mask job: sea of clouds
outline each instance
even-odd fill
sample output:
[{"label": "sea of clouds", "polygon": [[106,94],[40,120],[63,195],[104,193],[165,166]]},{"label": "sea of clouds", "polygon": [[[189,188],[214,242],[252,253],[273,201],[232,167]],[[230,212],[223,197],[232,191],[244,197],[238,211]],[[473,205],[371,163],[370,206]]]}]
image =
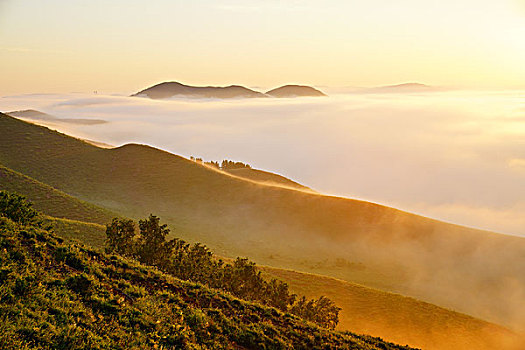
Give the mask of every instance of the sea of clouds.
[{"label": "sea of clouds", "polygon": [[360,93],[335,94],[325,98],[208,100],[177,98],[159,101],[136,97],[84,94],[37,94],[0,97],[0,110],[4,112],[25,109],[35,109],[61,118],[106,119],[106,124],[88,125],[54,122],[47,126],[68,134],[117,146],[130,142],[147,144],[187,157],[191,155],[209,160],[231,159],[246,162],[257,168],[281,174],[323,193],[368,200],[447,221],[504,233],[525,235],[525,93],[518,91],[447,91],[449,92],[364,94]]}]

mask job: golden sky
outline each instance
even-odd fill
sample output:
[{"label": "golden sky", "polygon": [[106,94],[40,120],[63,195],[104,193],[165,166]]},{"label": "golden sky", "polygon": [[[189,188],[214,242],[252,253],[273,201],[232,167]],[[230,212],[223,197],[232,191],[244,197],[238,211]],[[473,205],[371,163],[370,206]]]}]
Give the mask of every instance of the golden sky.
[{"label": "golden sky", "polygon": [[409,0],[358,0],[267,0],[263,1],[161,0],[152,1],[110,0],[0,0],[0,95],[20,93],[94,91],[113,93],[131,93],[161,81],[174,80],[197,85],[206,84],[274,87],[286,83],[301,83],[322,86],[372,86],[414,81],[435,85],[480,88],[525,88],[525,4],[524,0],[451,0],[431,1]]}]

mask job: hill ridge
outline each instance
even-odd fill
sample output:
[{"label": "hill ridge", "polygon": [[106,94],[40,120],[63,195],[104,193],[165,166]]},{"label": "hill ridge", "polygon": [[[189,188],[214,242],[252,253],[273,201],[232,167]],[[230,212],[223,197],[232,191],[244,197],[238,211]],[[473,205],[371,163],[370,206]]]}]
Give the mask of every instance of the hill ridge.
[{"label": "hill ridge", "polygon": [[266,94],[273,97],[302,97],[300,96],[309,97],[322,97],[327,95],[322,92],[310,86],[291,84],[287,85],[284,85],[280,87],[267,91]]},{"label": "hill ridge", "polygon": [[246,98],[263,97],[267,97],[266,95],[239,85],[232,85],[223,87],[211,86],[192,86],[183,84],[178,82],[173,81],[171,82],[164,82],[157,84],[131,95],[132,96],[146,96],[155,99],[161,99],[173,97],[180,95],[183,96],[205,98],[237,98],[242,97]]},{"label": "hill ridge", "polygon": [[240,85],[218,86],[193,86],[174,81],[169,82],[161,82],[131,95],[132,96],[143,96],[155,99],[162,99],[180,96],[199,98],[254,98],[281,97],[326,96],[324,93],[310,86],[302,85],[286,85],[270,90],[265,93],[259,92]]}]

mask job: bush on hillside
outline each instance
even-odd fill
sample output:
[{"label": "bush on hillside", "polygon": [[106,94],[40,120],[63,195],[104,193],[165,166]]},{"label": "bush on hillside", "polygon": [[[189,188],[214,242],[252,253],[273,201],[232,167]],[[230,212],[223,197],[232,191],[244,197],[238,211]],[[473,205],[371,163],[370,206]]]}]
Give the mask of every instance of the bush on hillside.
[{"label": "bush on hillside", "polygon": [[[387,343],[378,338],[330,331],[306,322],[302,319],[256,303],[247,302],[197,283],[185,282],[147,266],[141,265],[131,259],[108,254],[77,244],[69,244],[48,230],[31,223],[25,224],[12,221],[5,206],[0,209],[0,349],[91,349],[95,350],[112,349],[326,349],[399,350],[409,348]],[[231,264],[231,276],[251,274],[255,266],[243,258],[237,263]],[[206,259],[211,255],[204,246],[198,244],[193,253]],[[241,285],[232,276],[232,282],[242,289]],[[22,206],[27,204],[20,200]]]},{"label": "bush on hillside", "polygon": [[8,218],[16,223],[23,224],[41,224],[41,220],[40,216],[38,212],[32,208],[32,203],[28,201],[22,196],[14,193],[10,193],[5,191],[0,191],[0,215]]},{"label": "bush on hillside", "polygon": [[258,270],[256,264],[245,258],[238,258],[232,263],[226,263],[212,254],[207,247],[199,243],[191,245],[180,239],[176,238],[170,240],[166,239],[170,231],[165,224],[161,226],[159,217],[150,214],[149,218],[139,221],[137,234],[135,234],[135,224],[131,220],[115,218],[111,223],[107,225],[106,234],[107,251],[133,257],[144,264],[155,266],[161,270],[181,279],[205,284],[211,287],[226,291],[241,299],[256,301],[296,315],[330,329],[334,329],[338,323],[338,315],[340,310],[330,299],[323,297],[316,300],[308,300],[304,297],[297,300],[296,295],[290,292],[287,283],[274,279],[266,281]]}]

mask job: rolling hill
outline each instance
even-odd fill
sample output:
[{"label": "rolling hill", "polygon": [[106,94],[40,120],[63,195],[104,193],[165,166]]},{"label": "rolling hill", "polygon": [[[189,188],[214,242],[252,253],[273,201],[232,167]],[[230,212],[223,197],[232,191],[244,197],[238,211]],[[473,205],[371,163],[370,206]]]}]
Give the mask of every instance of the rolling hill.
[{"label": "rolling hill", "polygon": [[2,317],[0,343],[1,349],[159,349],[252,349],[257,348],[290,349],[409,349],[376,338],[326,330],[290,314],[281,312],[276,309],[244,301],[201,285],[182,281],[161,273],[156,269],[78,245],[65,243],[59,238],[32,222],[15,222],[0,212],[0,255],[0,313]]},{"label": "rolling hill", "polygon": [[273,89],[265,93],[268,95],[274,97],[284,98],[289,97],[319,97],[326,96],[324,93],[314,88],[309,86],[297,85],[286,85],[281,87]]},{"label": "rolling hill", "polygon": [[[517,341],[517,335],[498,326],[471,317],[410,298],[323,276],[269,267],[262,267],[263,273],[271,278],[277,278],[289,284],[293,292],[313,299],[324,295],[335,301],[341,308],[339,330],[369,334],[400,343],[427,349],[463,349],[468,348],[485,349],[502,348],[503,343],[505,348],[512,349],[511,342]],[[110,220],[109,214],[101,218],[98,214],[107,212],[90,204],[86,209],[79,211],[77,207],[83,207],[84,202],[79,201],[52,188],[3,167],[0,173],[0,179],[9,181],[0,181],[0,190],[8,190],[24,194],[31,199],[36,207],[48,215],[58,214],[62,217],[79,218],[89,222],[68,219],[47,217],[57,234],[74,242],[81,242],[97,248],[104,247],[105,227],[88,221],[97,221]]]},{"label": "rolling hill", "polygon": [[210,86],[200,87],[186,85],[176,82],[164,82],[138,92],[131,96],[142,96],[154,99],[162,99],[180,96],[198,98],[218,98],[222,99],[227,98],[253,98],[268,97],[261,93],[242,86],[234,85],[223,87]]},{"label": "rolling hill", "polygon": [[525,242],[523,238],[508,236],[452,225],[371,203],[258,184],[222,174],[207,167],[163,151],[140,145],[127,145],[113,149],[101,149],[65,135],[0,114],[0,164],[80,199],[133,218],[142,218],[153,212],[167,222],[176,234],[187,240],[204,242],[221,256],[248,256],[261,264],[321,274],[411,296],[520,330],[525,329],[524,292]]},{"label": "rolling hill", "polygon": [[54,188],[5,167],[0,164],[0,189],[18,193],[24,196],[35,204],[36,209],[50,216],[57,218],[64,218],[72,220],[99,224],[103,225],[111,221],[112,218],[119,215],[68,195]]},{"label": "rolling hill", "polygon": [[49,114],[35,110],[29,109],[28,110],[24,110],[8,112],[7,114],[18,118],[27,119],[37,121],[43,121],[49,123],[62,123],[79,124],[88,125],[103,124],[108,122],[100,119],[74,118],[59,118]]},{"label": "rolling hill", "polygon": [[399,343],[406,344],[424,349],[442,350],[495,349],[522,349],[525,345],[521,336],[497,325],[484,321],[428,303],[397,294],[389,293],[329,277],[270,267],[261,267],[266,277],[279,279],[287,282],[293,292],[311,298],[323,295],[331,299],[341,308],[340,318],[338,329],[373,335]]}]

